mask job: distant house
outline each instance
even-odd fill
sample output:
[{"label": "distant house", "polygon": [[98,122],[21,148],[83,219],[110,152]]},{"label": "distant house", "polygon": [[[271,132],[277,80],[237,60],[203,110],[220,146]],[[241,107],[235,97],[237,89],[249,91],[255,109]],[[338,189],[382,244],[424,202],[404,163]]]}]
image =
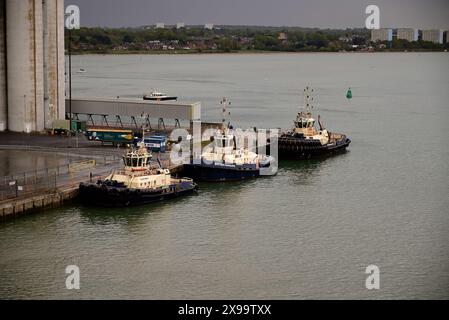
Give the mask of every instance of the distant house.
[{"label": "distant house", "polygon": [[177,29],[181,29],[185,28],[185,23],[177,23],[176,27]]},{"label": "distant house", "polygon": [[214,28],[214,24],[208,23],[209,24],[205,24],[204,28],[207,30],[213,30]]},{"label": "distant house", "polygon": [[348,37],[342,37],[344,36],[338,38],[340,39],[337,39],[341,42],[347,43],[352,42],[352,38]]},{"label": "distant house", "polygon": [[156,25],[156,29],[164,29],[165,28],[165,24],[163,23],[157,23]]},{"label": "distant house", "polygon": [[240,37],[239,39],[239,43],[245,45],[247,45],[251,43],[253,39],[254,38],[246,37]]},{"label": "distant house", "polygon": [[288,38],[286,34],[282,32],[282,33],[279,34],[278,39],[280,41],[283,43],[286,43],[288,40]]}]

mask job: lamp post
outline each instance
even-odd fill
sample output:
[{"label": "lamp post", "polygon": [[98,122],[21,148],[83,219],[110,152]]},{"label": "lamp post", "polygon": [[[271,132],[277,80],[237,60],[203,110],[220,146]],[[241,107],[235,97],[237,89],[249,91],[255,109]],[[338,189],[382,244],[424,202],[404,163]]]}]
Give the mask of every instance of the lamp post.
[{"label": "lamp post", "polygon": [[[72,28],[68,26],[68,33],[69,43],[68,47],[69,57],[69,132],[73,131],[72,130],[72,75],[71,46],[71,39],[72,41],[71,32]],[[72,13],[65,13],[65,17],[66,19],[72,16]]]}]

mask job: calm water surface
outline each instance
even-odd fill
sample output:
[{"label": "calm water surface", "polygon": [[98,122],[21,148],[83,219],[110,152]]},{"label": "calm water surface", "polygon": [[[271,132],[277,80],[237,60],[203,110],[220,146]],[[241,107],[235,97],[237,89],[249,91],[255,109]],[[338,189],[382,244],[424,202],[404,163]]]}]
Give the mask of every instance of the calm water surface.
[{"label": "calm water surface", "polygon": [[[445,53],[381,53],[375,54],[300,54],[129,56],[79,56],[74,58],[74,69],[85,68],[88,72],[74,75],[74,96],[138,97],[153,87],[181,97],[187,101],[202,101],[203,119],[219,120],[218,101],[225,95],[233,101],[232,120],[239,127],[290,128],[301,99],[302,89],[308,84],[315,88],[316,113],[321,113],[324,123],[330,131],[347,133],[353,140],[348,152],[332,158],[299,162],[282,162],[278,176],[240,183],[202,184],[199,194],[167,203],[128,209],[97,209],[74,205],[0,225],[0,298],[98,298],[153,299],[270,298],[274,299],[379,298],[449,298],[449,141],[447,132],[449,117],[449,55]],[[72,292],[65,289],[65,267],[73,263],[81,268],[81,291]],[[379,266],[381,273],[381,290],[373,292],[365,288],[365,268],[372,264]],[[345,95],[348,87],[352,87],[355,98],[347,102]]]}]

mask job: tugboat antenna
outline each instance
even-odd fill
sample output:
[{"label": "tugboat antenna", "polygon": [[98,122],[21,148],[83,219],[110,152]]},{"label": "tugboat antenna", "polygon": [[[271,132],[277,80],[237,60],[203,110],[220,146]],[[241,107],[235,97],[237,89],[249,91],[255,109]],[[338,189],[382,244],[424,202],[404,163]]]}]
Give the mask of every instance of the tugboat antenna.
[{"label": "tugboat antenna", "polygon": [[231,105],[231,102],[227,99],[229,98],[224,97],[220,103],[222,106],[222,129],[229,128],[230,126],[230,122],[228,118],[228,123],[226,126],[226,122],[229,115],[230,117],[230,112],[227,112],[227,107]]},{"label": "tugboat antenna", "polygon": [[313,107],[312,102],[313,104],[314,98],[310,96],[314,91],[315,90],[308,88],[310,87],[306,87],[304,90],[304,106],[306,114],[310,114]]}]

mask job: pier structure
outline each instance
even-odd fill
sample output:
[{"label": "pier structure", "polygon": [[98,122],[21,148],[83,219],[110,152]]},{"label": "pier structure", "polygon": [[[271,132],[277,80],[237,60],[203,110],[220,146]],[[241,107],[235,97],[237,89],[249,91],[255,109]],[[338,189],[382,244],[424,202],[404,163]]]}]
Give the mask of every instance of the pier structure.
[{"label": "pier structure", "polygon": [[[71,163],[52,168],[37,169],[31,172],[18,173],[5,177],[0,177],[0,222],[34,212],[44,210],[50,208],[56,208],[77,196],[79,183],[91,180],[101,179],[108,175],[110,171],[118,166],[120,155],[113,155],[92,156],[90,157],[98,160],[84,160]],[[52,152],[59,152],[56,148]]]},{"label": "pier structure", "polygon": [[[168,102],[151,102],[144,100],[118,98],[114,99],[104,98],[72,98],[70,107],[70,101],[66,99],[66,111],[71,110],[72,118],[76,120],[81,120],[80,116],[91,126],[125,127],[140,130],[142,126],[152,130],[156,120],[157,122],[157,130],[166,130],[167,121],[171,121],[174,127],[181,127],[181,121],[189,121],[189,126],[191,129],[193,121],[201,121],[201,102],[192,103]],[[71,115],[67,114],[68,118]]]},{"label": "pier structure", "polygon": [[0,0],[0,131],[30,132],[43,130],[52,126],[55,120],[61,120],[65,119],[64,32],[64,0]]},{"label": "pier structure", "polygon": [[[69,157],[73,159],[68,163],[49,168],[32,168],[27,172],[15,172],[8,176],[0,177],[0,222],[5,221],[36,212],[58,207],[77,197],[80,182],[96,181],[103,179],[109,175],[111,171],[122,167],[122,160],[123,150],[115,148],[105,148],[89,146],[85,144],[80,149],[71,149]],[[34,136],[33,140],[37,143],[33,146],[17,145],[0,145],[0,149],[7,150],[21,150],[25,152],[42,152],[62,155],[68,153],[65,143],[61,140],[59,147],[54,146],[50,147],[45,146],[50,136]],[[172,164],[168,153],[156,155],[163,168],[169,169],[172,174],[178,174],[182,169],[181,165]],[[1,135],[26,135],[24,134],[2,133]],[[36,146],[36,144],[42,145],[42,147]]]}]

